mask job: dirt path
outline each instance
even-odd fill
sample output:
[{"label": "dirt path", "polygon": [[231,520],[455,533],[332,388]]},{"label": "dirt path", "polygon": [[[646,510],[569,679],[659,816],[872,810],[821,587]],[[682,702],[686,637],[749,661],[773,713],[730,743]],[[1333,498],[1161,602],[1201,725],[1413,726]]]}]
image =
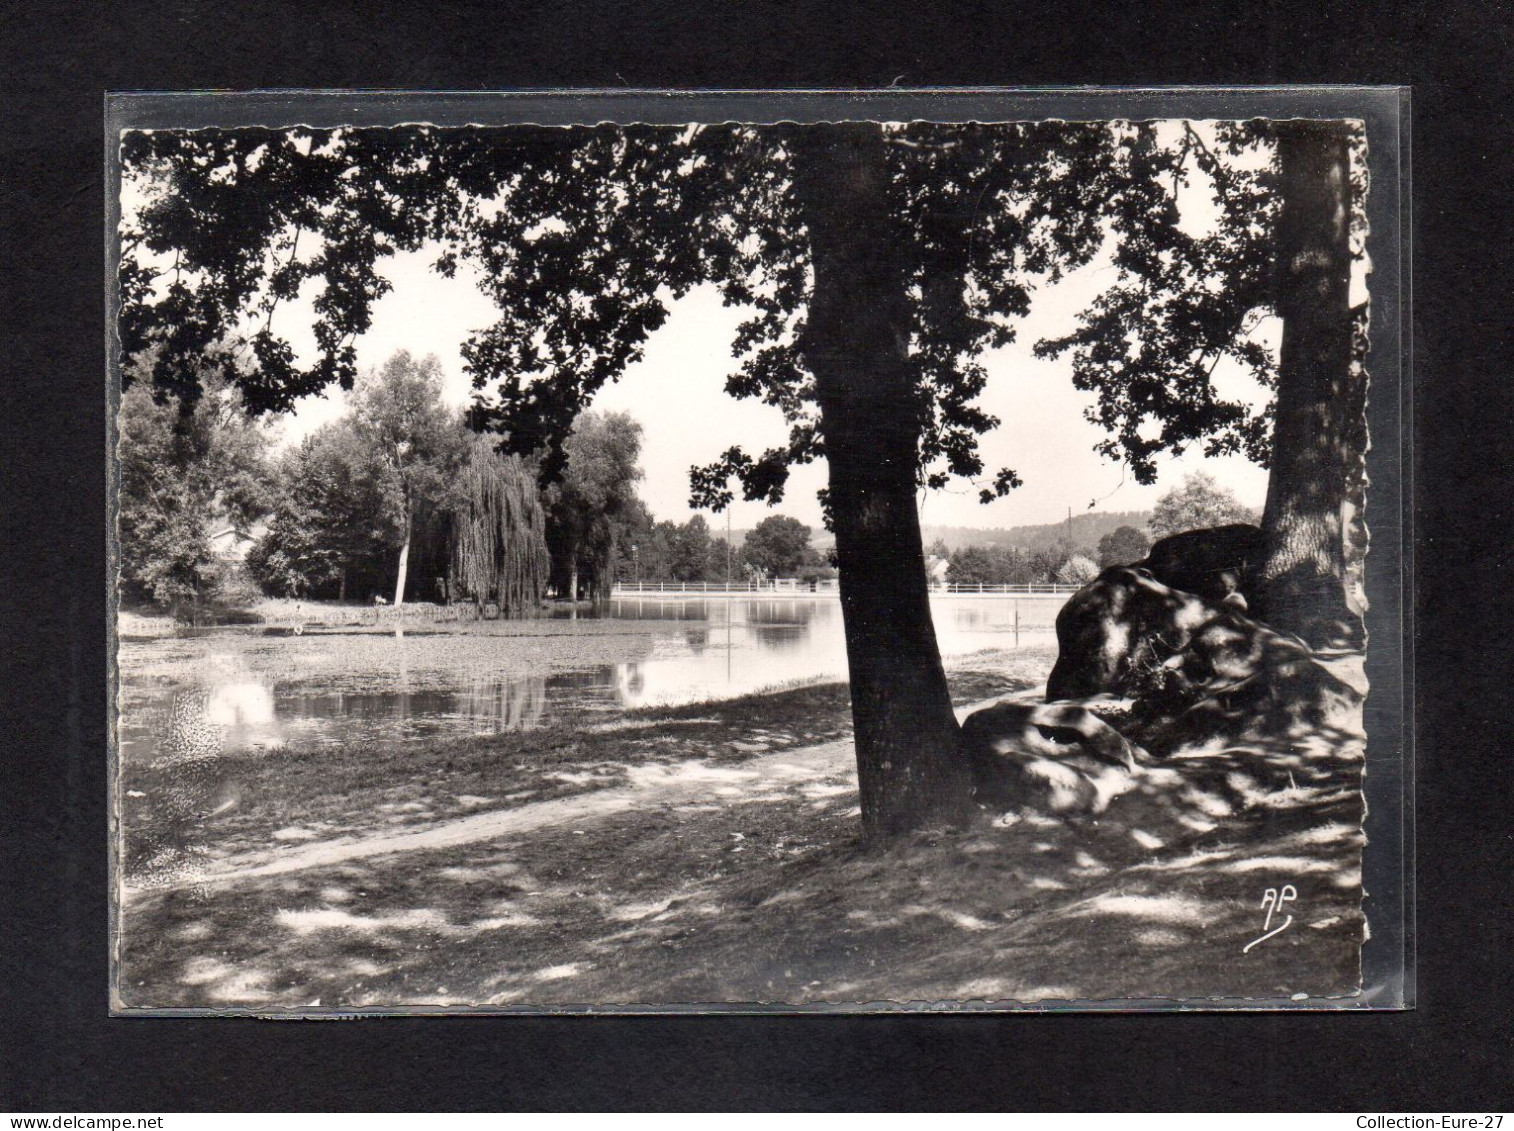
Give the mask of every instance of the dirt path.
[{"label": "dirt path", "polygon": [[[597,819],[634,809],[673,805],[695,801],[755,800],[807,786],[814,788],[824,779],[846,777],[856,789],[851,738],[760,757],[729,767],[698,761],[632,767],[627,785],[475,814],[416,829],[390,831],[362,837],[341,837],[268,852],[248,853],[225,859],[168,887],[201,887],[289,873],[381,855],[450,847],[535,831],[542,828]],[[145,890],[163,890],[159,883],[150,889],[126,886],[126,897]]]},{"label": "dirt path", "polygon": [[[193,873],[181,875],[173,884],[124,885],[124,898],[153,889],[218,886],[253,878],[287,874],[376,856],[459,846],[551,827],[594,820],[633,810],[706,801],[717,803],[760,800],[807,787],[833,792],[823,779],[842,779],[855,791],[854,747],[850,737],[829,743],[757,757],[733,766],[697,761],[632,767],[626,785],[450,819],[421,828],[387,831],[359,837],[342,837],[228,857]],[[1000,698],[959,707],[958,719]]]}]

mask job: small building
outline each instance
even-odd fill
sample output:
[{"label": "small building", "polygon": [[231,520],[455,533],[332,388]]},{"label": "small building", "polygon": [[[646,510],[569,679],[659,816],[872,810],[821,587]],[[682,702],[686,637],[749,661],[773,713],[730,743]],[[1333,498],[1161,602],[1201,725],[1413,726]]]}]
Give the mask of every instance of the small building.
[{"label": "small building", "polygon": [[234,527],[228,526],[217,530],[209,536],[213,554],[218,562],[232,564],[244,562],[255,539],[244,535]]}]

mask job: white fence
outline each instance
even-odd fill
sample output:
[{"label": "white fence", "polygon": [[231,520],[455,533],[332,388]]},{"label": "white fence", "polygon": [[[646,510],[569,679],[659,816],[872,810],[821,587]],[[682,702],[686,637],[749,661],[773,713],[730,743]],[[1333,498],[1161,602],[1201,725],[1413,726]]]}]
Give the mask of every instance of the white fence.
[{"label": "white fence", "polygon": [[[719,582],[617,582],[612,595],[681,594],[800,594],[810,593],[839,594],[839,588],[836,580],[806,582],[795,579],[774,579],[766,581],[734,582],[729,585]],[[994,584],[935,583],[930,587],[933,593],[956,595],[1065,596],[1078,592],[1079,586],[1056,583]]]},{"label": "white fence", "polygon": [[943,583],[932,586],[932,591],[956,594],[1012,595],[1019,596],[1066,596],[1077,592],[1082,586],[1059,583],[990,584],[978,583]]},{"label": "white fence", "polygon": [[722,582],[616,582],[612,595],[637,594],[726,594],[731,593],[772,594],[839,593],[838,583],[834,579],[812,582],[789,579],[773,579],[764,581],[733,582],[728,585]]}]

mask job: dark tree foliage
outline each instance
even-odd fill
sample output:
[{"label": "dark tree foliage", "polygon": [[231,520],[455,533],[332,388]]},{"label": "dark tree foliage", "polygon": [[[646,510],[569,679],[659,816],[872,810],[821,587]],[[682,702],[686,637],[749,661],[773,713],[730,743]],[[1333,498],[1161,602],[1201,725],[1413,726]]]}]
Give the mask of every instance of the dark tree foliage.
[{"label": "dark tree foliage", "polygon": [[616,540],[614,571],[615,580],[622,582],[666,580],[665,573],[666,542],[658,539],[654,533],[659,526],[644,502],[639,497],[632,500],[621,515],[619,536]]},{"label": "dark tree foliage", "polygon": [[766,578],[795,577],[806,560],[806,551],[810,551],[810,528],[791,516],[772,515],[763,519],[747,536],[741,550],[742,559],[757,569]]},{"label": "dark tree foliage", "polygon": [[132,388],[123,395],[118,419],[120,483],[118,532],[121,582],[126,596],[173,608],[213,593],[219,580],[212,540],[218,526],[227,526],[245,536],[269,506],[264,461],[269,438],[243,413],[238,395],[212,377],[207,394],[191,406],[155,399],[147,387]]},{"label": "dark tree foliage", "polygon": [[681,526],[673,525],[669,535],[669,555],[668,570],[671,580],[684,582],[705,581],[711,564],[712,541],[707,521],[700,515],[695,515]]},{"label": "dark tree foliage", "polygon": [[949,584],[1024,584],[1048,580],[1043,571],[1037,569],[1030,556],[1017,548],[993,545],[975,545],[961,548],[950,556],[946,579]]},{"label": "dark tree foliage", "polygon": [[811,545],[806,545],[794,575],[799,581],[809,583],[834,580],[837,575],[837,571],[828,553],[824,553]]},{"label": "dark tree foliage", "polygon": [[1105,568],[1118,565],[1130,565],[1143,559],[1150,548],[1150,539],[1135,527],[1124,525],[1103,536],[1098,543],[1098,564]]},{"label": "dark tree foliage", "polygon": [[581,577],[586,583],[589,598],[598,602],[609,598],[619,548],[629,524],[638,518],[635,484],[643,475],[638,464],[641,426],[624,413],[588,413],[580,417],[563,447],[564,469],[560,476],[545,492],[547,545],[552,556],[552,575],[559,592],[573,601],[579,597]]},{"label": "dark tree foliage", "polygon": [[[355,337],[369,328],[371,303],[391,288],[378,267],[382,257],[439,242],[438,269],[450,275],[463,258],[482,268],[502,320],[469,343],[469,370],[480,389],[498,388],[475,407],[475,422],[505,434],[513,451],[548,451],[549,473],[560,469],[560,446],[590,396],[639,357],[641,344],[667,317],[663,286],[676,297],[707,281],[753,312],[733,344],[742,363],[726,387],[785,409],[794,424],[788,446],[750,457],[736,449],[698,483],[701,498],[721,499],[724,470],[740,478],[750,499],[777,499],[790,462],[806,462],[823,449],[813,408],[817,394],[797,337],[806,313],[809,246],[794,174],[808,139],[827,128],[724,126],[666,127],[266,130],[131,133],[122,140],[127,175],[165,178],[167,186],[123,233],[121,341],[124,358],[160,343],[150,380],[192,400],[199,392],[197,358],[222,368],[255,412],[288,410],[301,396],[356,379]],[[913,411],[921,426],[921,465],[934,485],[948,474],[981,475],[974,438],[998,423],[971,404],[984,385],[981,351],[1013,340],[1012,318],[1027,313],[1035,275],[1051,279],[1091,257],[1102,237],[1099,201],[1111,193],[1110,128],[1100,124],[1026,123],[990,126],[911,125],[850,128],[879,135],[890,185],[886,206],[903,222],[895,250],[907,301]],[[278,306],[318,280],[317,359],[303,367],[275,324]],[[1006,469],[994,475],[990,493],[1007,491],[1016,478]]]},{"label": "dark tree foliage", "polygon": [[271,476],[275,497],[267,529],[250,550],[247,566],[265,590],[276,595],[322,597],[373,596],[393,580],[394,553],[405,540],[383,468],[370,446],[356,434],[348,420],[342,419],[322,427],[280,458]]},{"label": "dark tree foliage", "polygon": [[1075,557],[1081,555],[1085,557],[1090,556],[1088,552],[1075,547],[1066,537],[1057,539],[1049,545],[1029,552],[1029,561],[1034,582],[1054,582],[1059,580],[1058,573]]},{"label": "dark tree foliage", "polygon": [[[1265,464],[1271,444],[1267,413],[1219,396],[1211,378],[1220,360],[1230,358],[1265,388],[1273,388],[1277,375],[1270,351],[1251,336],[1272,304],[1273,230],[1277,208],[1275,174],[1266,163],[1252,169],[1227,160],[1265,143],[1264,124],[1220,125],[1221,149],[1216,151],[1193,125],[1177,123],[1178,139],[1164,138],[1167,123],[1141,123],[1121,139],[1127,175],[1111,211],[1113,258],[1119,282],[1101,293],[1069,336],[1036,343],[1038,356],[1054,356],[1073,350],[1075,386],[1099,395],[1088,415],[1110,434],[1097,446],[1106,456],[1127,461],[1141,484],[1156,481],[1156,456],[1201,442],[1207,455],[1243,453]],[[1179,205],[1180,193],[1190,186],[1201,193],[1208,185],[1220,214],[1216,229],[1198,236],[1186,230]]]},{"label": "dark tree foliage", "polygon": [[[1122,140],[1128,177],[1111,211],[1119,282],[1096,299],[1073,334],[1036,344],[1043,357],[1073,352],[1075,385],[1099,395],[1090,417],[1110,431],[1100,450],[1129,462],[1141,483],[1155,480],[1157,454],[1201,443],[1206,454],[1243,453],[1272,470],[1263,526],[1269,541],[1258,610],[1266,619],[1319,645],[1358,640],[1361,624],[1345,604],[1345,533],[1340,520],[1344,503],[1361,495],[1364,448],[1366,308],[1351,309],[1348,299],[1352,262],[1365,254],[1363,134],[1353,121],[1256,122],[1205,127],[1181,123],[1176,137],[1163,138],[1164,125],[1144,124]],[[1220,396],[1211,375],[1228,358],[1276,396],[1261,410]],[[1178,201],[1184,189],[1210,197],[1220,219],[1214,231],[1198,236],[1185,230]],[[1255,332],[1268,314],[1282,321],[1282,345],[1277,365]]]},{"label": "dark tree foliage", "polygon": [[701,515],[694,515],[681,525],[670,521],[655,522],[639,498],[628,512],[617,540],[618,563],[615,576],[622,582],[696,582],[713,583],[726,581],[728,563],[733,579],[741,580],[741,562],[737,555],[728,555],[728,545],[724,537],[712,538],[708,521]]},{"label": "dark tree foliage", "polygon": [[[162,131],[123,138],[126,173],[161,187],[123,236],[121,339],[126,357],[158,346],[151,381],[192,398],[198,383],[189,359],[223,366],[255,410],[285,410],[301,395],[355,378],[353,338],[367,328],[373,301],[388,289],[377,263],[394,251],[436,246],[439,271],[474,264],[501,317],[464,347],[477,392],[470,419],[520,454],[539,452],[546,480],[563,472],[571,428],[596,391],[640,357],[646,337],[666,321],[668,300],[708,282],[750,314],[737,333],[728,392],[779,407],[791,425],[786,445],[754,455],[736,447],[692,477],[695,503],[723,507],[735,476],[746,499],[780,500],[790,465],[826,455],[849,658],[865,830],[876,838],[968,811],[968,781],[930,617],[914,492],[963,475],[991,499],[1018,482],[1010,468],[986,474],[975,440],[997,422],[974,404],[985,380],[981,352],[1013,340],[1015,319],[1028,311],[1033,283],[1089,261],[1102,245],[1104,210],[1138,151],[1110,146],[1128,127],[1050,122],[994,125],[878,124],[651,127]],[[317,281],[317,358],[302,366],[275,324],[279,304]]]}]

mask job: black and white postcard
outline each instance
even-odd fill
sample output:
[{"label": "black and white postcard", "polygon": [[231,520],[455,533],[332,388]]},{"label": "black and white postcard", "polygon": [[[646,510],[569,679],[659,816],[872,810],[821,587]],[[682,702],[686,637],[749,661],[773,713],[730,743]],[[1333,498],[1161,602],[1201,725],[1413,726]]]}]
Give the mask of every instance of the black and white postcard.
[{"label": "black and white postcard", "polygon": [[1405,1004],[1401,985],[1364,972],[1364,947],[1403,939],[1402,842],[1370,832],[1366,806],[1403,824],[1400,494],[1395,478],[1400,367],[1397,204],[1379,108],[1172,110],[1110,92],[1092,113],[1021,95],[999,116],[820,102],[806,114],[736,112],[692,97],[637,118],[585,99],[472,101],[449,115],[419,98],[341,120],[339,100],[261,110],[184,98],[179,125],[117,99],[112,158],[115,670],[113,1003],[116,1011],[283,1014],[584,1009],[1354,1007]]}]

